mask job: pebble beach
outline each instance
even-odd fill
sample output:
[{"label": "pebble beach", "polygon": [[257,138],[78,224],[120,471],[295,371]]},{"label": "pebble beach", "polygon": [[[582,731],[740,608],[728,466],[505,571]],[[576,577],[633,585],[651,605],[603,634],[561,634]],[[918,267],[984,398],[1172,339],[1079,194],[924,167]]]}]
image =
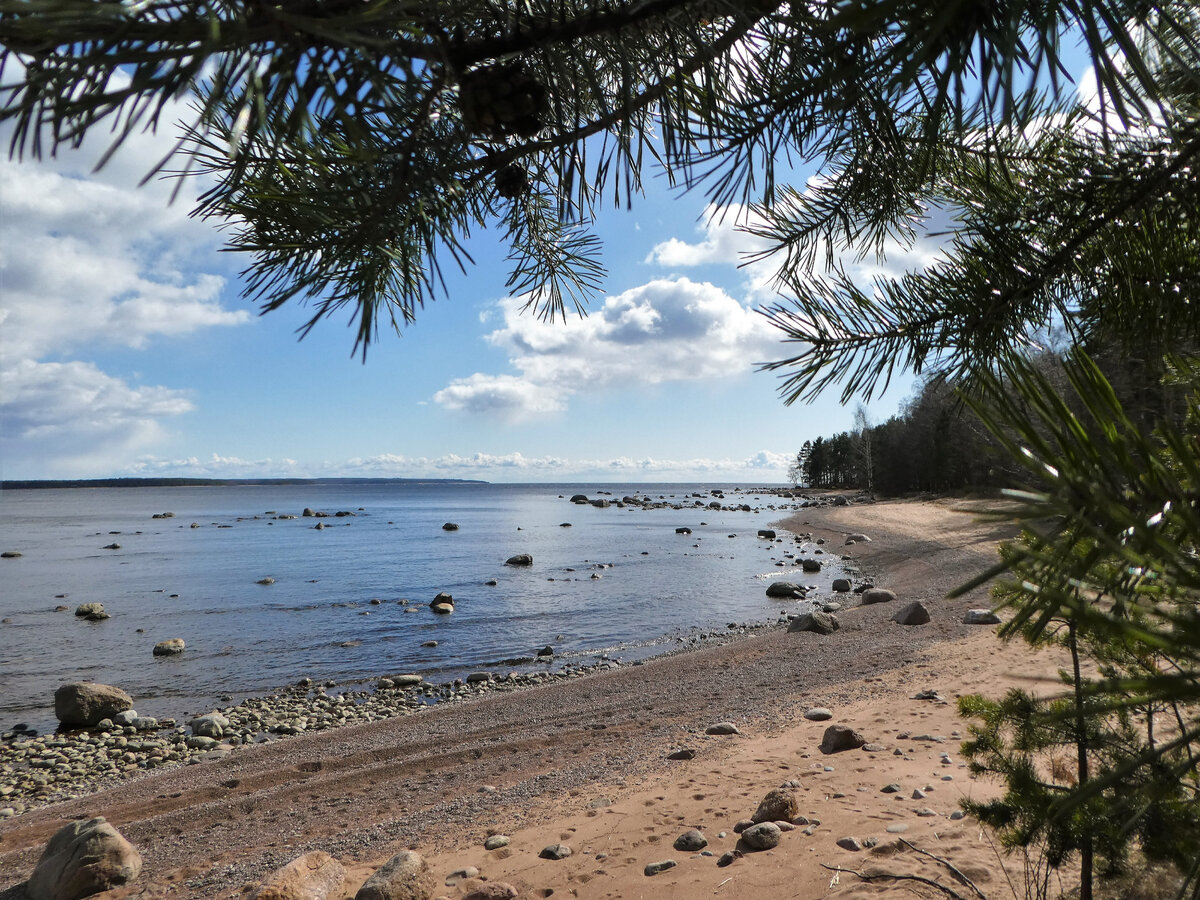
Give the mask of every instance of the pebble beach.
[{"label": "pebble beach", "polygon": [[[254,893],[271,873],[305,853],[327,853],[345,872],[331,898],[351,898],[378,867],[405,847],[422,854],[438,887],[429,897],[465,897],[491,883],[511,886],[518,896],[698,896],[724,884],[758,885],[728,896],[840,896],[854,879],[845,874],[836,885],[815,860],[841,865],[912,838],[972,832],[952,801],[955,791],[981,790],[957,760],[957,741],[965,727],[953,710],[953,697],[977,684],[990,689],[1039,665],[1052,677],[1055,661],[1030,662],[1026,648],[998,643],[993,628],[963,625],[965,611],[988,604],[984,589],[950,603],[944,594],[989,564],[1005,528],[977,518],[978,505],[907,501],[800,509],[777,526],[841,547],[854,532],[871,536],[845,548],[860,576],[895,592],[896,602],[841,608],[839,630],[829,635],[789,632],[785,625],[738,628],[697,649],[628,665],[605,662],[554,672],[489,677],[435,686],[394,680],[354,696],[311,682],[220,710],[228,725],[208,739],[181,724],[147,736],[129,724],[70,743],[54,736],[22,742],[21,763],[0,759],[4,772],[19,767],[29,777],[0,798],[11,811],[0,823],[0,896],[16,898],[50,836],[67,821],[103,815],[139,850],[144,862],[139,878],[105,897],[235,897]],[[809,801],[822,794],[821,808],[798,809],[772,849],[747,853],[738,828],[765,795],[779,786]],[[819,747],[829,722],[808,716],[816,708],[867,736],[864,747],[824,759]],[[868,794],[894,812],[899,798],[878,791],[900,782],[913,822],[885,822],[863,802]],[[930,609],[930,622],[912,627],[893,622],[898,608],[916,599]],[[685,852],[671,850],[680,834],[691,829],[707,835],[705,846]],[[794,893],[799,863],[813,886],[814,893]],[[572,855],[546,860],[540,852],[561,842]],[[993,858],[995,851],[973,844],[958,853]]]}]

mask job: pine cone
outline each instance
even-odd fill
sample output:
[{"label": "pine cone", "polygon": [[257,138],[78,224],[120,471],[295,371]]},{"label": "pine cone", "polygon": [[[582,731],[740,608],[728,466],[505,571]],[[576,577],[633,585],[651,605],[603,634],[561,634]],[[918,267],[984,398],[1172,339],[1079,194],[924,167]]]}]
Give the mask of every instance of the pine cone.
[{"label": "pine cone", "polygon": [[511,200],[518,198],[528,192],[530,184],[528,174],[525,168],[515,163],[511,163],[496,173],[495,178],[495,185],[497,193],[503,198]]},{"label": "pine cone", "polygon": [[519,62],[478,68],[464,76],[459,93],[459,103],[464,123],[470,132],[501,139],[511,135],[529,138],[537,134],[544,126],[549,107],[547,86],[525,71]]}]

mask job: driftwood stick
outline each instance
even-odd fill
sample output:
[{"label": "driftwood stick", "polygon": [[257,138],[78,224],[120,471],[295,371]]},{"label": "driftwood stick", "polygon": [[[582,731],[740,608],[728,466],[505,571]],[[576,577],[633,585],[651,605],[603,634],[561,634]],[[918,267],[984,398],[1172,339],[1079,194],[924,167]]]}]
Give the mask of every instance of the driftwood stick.
[{"label": "driftwood stick", "polygon": [[[883,879],[916,881],[937,889],[943,892],[953,900],[967,900],[967,898],[948,886],[923,876],[881,872],[873,874],[869,874],[846,868],[840,868],[840,871],[849,873],[867,882]],[[821,863],[821,867],[834,872],[835,867]]]},{"label": "driftwood stick", "polygon": [[899,838],[901,843],[920,854],[930,858],[944,866],[958,879],[975,893],[980,900],[987,900],[986,895],[979,889],[976,884],[948,860],[933,854],[916,846],[906,839]]}]

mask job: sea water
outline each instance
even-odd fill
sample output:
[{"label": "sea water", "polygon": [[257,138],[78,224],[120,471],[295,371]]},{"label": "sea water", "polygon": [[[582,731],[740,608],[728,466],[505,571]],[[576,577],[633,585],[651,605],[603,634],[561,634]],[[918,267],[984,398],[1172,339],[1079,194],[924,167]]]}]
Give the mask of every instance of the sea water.
[{"label": "sea water", "polygon": [[[833,552],[819,575],[800,573],[798,559],[821,549],[759,539],[756,532],[790,515],[795,504],[772,495],[716,485],[528,485],[370,482],[345,484],[47,489],[0,491],[0,549],[23,554],[0,563],[0,729],[22,722],[43,730],[54,728],[53,691],[59,684],[80,679],[115,684],[129,691],[142,715],[177,716],[278,689],[305,676],[350,688],[389,673],[420,672],[429,682],[448,681],[475,671],[531,671],[546,663],[509,663],[551,645],[555,664],[595,662],[602,655],[627,662],[672,649],[686,636],[736,623],[773,621],[798,605],[764,596],[770,580],[786,579],[824,589],[839,572]],[[568,502],[576,492],[594,497],[662,497],[681,509],[601,508]],[[92,623],[72,614],[78,604],[100,601],[112,618]],[[187,649],[177,657],[154,657],[153,645],[168,638],[183,638]],[[435,615],[428,604],[442,590],[454,595],[454,613]],[[714,490],[725,490],[723,505],[750,504],[756,512],[709,509]],[[506,566],[507,558],[525,552],[534,558],[531,568]],[[300,517],[305,507],[330,514],[325,518]]]}]

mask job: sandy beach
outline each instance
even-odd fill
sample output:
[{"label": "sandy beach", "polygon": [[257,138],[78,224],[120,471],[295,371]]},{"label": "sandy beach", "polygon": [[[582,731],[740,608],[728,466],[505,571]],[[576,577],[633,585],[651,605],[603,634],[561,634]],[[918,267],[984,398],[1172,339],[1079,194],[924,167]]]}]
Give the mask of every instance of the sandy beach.
[{"label": "sandy beach", "polygon": [[[985,795],[996,787],[969,776],[958,745],[966,729],[953,704],[961,693],[999,694],[1010,684],[1055,677],[1055,658],[996,640],[994,627],[961,625],[965,609],[988,605],[986,588],[950,602],[945,594],[991,563],[1006,527],[978,518],[981,503],[940,500],[813,507],[778,525],[826,539],[828,550],[847,553],[870,580],[897,593],[897,601],[842,610],[840,630],[828,636],[771,629],[744,639],[559,683],[437,708],[422,713],[239,749],[224,760],[158,770],[90,796],[40,807],[0,825],[0,898],[15,900],[49,837],[69,820],[103,814],[140,850],[145,864],[138,881],[99,897],[249,897],[268,873],[309,850],[327,851],[347,868],[337,899],[351,898],[370,873],[399,849],[415,849],[427,860],[440,886],[434,897],[457,898],[491,881],[511,884],[522,897],[638,898],[784,898],[857,897],[898,890],[894,881],[863,882],[848,870],[919,874],[970,892],[939,863],[913,847],[947,859],[992,898],[1012,895],[994,843],[970,818],[950,819],[962,797]],[[734,824],[751,816],[765,793],[790,781],[807,822],[783,833],[778,847],[718,867],[717,858],[738,845]],[[868,748],[827,755],[817,749],[829,724],[848,724],[867,737]],[[933,620],[918,627],[891,621],[901,605],[925,600]],[[702,853],[672,849],[677,836],[690,829],[700,829],[709,843]],[[540,859],[541,849],[557,842],[572,847],[563,860]],[[732,721],[741,734],[706,736],[708,725]],[[482,846],[489,833],[509,836],[508,846],[492,851]],[[808,721],[803,713],[814,706],[831,710],[831,721]],[[645,866],[670,859],[677,865],[648,877]],[[840,549],[854,531],[873,539]],[[687,747],[695,758],[671,761],[667,755]],[[844,849],[848,837],[874,849]],[[913,699],[921,691],[936,691],[941,699]]]}]

